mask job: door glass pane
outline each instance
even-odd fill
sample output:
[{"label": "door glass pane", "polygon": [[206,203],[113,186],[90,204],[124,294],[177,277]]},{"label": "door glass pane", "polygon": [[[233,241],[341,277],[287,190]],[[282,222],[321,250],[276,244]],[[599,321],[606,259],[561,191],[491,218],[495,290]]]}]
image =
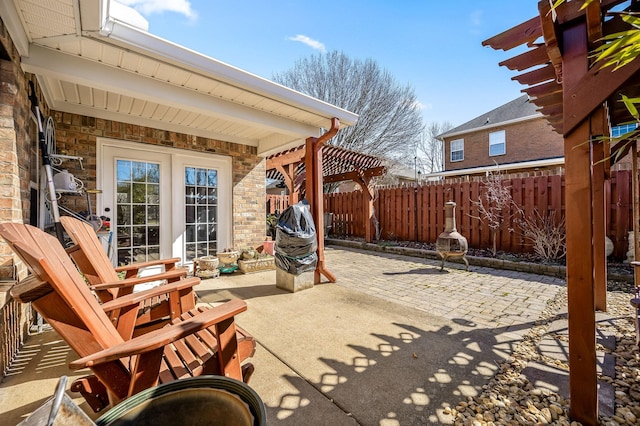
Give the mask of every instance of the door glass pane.
[{"label": "door glass pane", "polygon": [[186,230],[184,259],[189,263],[195,257],[217,254],[217,235],[216,231],[218,219],[217,210],[217,170],[193,167],[185,167],[185,226]]},{"label": "door glass pane", "polygon": [[134,262],[154,260],[159,258],[160,248],[160,189],[160,164],[140,161],[116,160],[117,193],[116,204],[116,223],[115,236],[118,247],[118,266]]}]

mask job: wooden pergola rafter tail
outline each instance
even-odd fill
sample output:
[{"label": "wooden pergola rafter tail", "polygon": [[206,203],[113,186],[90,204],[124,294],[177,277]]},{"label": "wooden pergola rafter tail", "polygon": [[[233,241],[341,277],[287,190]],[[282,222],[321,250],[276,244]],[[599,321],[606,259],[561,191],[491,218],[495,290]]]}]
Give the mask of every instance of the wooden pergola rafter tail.
[{"label": "wooden pergola rafter tail", "polygon": [[514,27],[487,40],[482,43],[485,46],[490,46],[497,50],[502,50],[506,51],[524,44],[530,45],[542,36],[542,31],[539,17],[537,16]]},{"label": "wooden pergola rafter tail", "polygon": [[556,73],[554,67],[549,64],[545,66],[515,76],[510,79],[517,81],[522,84],[530,86],[545,82],[553,81],[557,83],[556,77]]},{"label": "wooden pergola rafter tail", "polygon": [[[503,61],[499,64],[522,73],[512,78],[528,87],[523,89],[557,132],[563,134],[565,147],[565,165],[567,256],[567,284],[569,299],[569,349],[571,417],[585,425],[598,424],[595,319],[595,309],[606,310],[606,257],[604,253],[605,224],[604,191],[611,161],[604,161],[614,150],[625,147],[631,150],[634,160],[634,176],[637,176],[637,149],[635,142],[621,141],[618,146],[610,147],[606,137],[610,135],[610,126],[633,120],[625,106],[619,101],[621,91],[630,97],[640,97],[640,60],[636,60],[615,71],[594,62],[591,51],[602,43],[602,37],[630,28],[619,17],[610,15],[611,8],[638,3],[621,0],[594,0],[585,9],[583,0],[574,0],[563,3],[552,14],[549,0],[540,0],[537,16],[487,40],[482,43],[495,49],[508,50],[522,45],[529,50]],[[638,234],[638,214],[634,218],[634,234]],[[638,187],[634,184],[634,200],[638,200]],[[636,253],[640,253],[640,248],[636,241]],[[634,213],[639,208],[635,202]]]}]

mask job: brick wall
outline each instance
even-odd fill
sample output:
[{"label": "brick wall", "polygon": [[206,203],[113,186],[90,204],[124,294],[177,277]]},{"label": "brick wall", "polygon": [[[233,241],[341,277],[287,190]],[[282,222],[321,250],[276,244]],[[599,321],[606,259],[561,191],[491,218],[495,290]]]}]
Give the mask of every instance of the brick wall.
[{"label": "brick wall", "polygon": [[[37,143],[32,136],[35,126],[31,116],[28,95],[28,76],[20,69],[19,56],[2,21],[0,21],[0,50],[2,54],[0,61],[0,222],[28,222],[31,205],[30,200],[30,180],[35,178],[37,163],[34,168],[32,162],[33,148]],[[10,279],[17,275],[21,277],[26,276],[26,269],[20,266],[16,275],[12,265],[20,265],[5,242],[0,242],[0,279]]]},{"label": "brick wall", "polygon": [[[0,222],[17,222],[28,221],[30,209],[30,181],[37,170],[37,164],[33,165],[34,141],[31,135],[33,130],[28,97],[28,76],[23,73],[20,67],[19,56],[3,22],[0,19]],[[18,303],[12,300],[9,294],[9,290],[17,278],[24,278],[27,274],[26,268],[14,254],[4,241],[0,241],[0,370],[4,373],[23,342],[32,318],[30,305]]]},{"label": "brick wall", "polygon": [[[552,127],[548,125],[543,117],[494,128],[479,130],[462,135],[445,138],[445,170],[456,170],[473,167],[490,166],[496,163],[500,164],[526,161],[563,156],[563,136],[553,131]],[[489,133],[505,129],[506,154],[497,156],[489,156]],[[450,142],[457,139],[464,139],[464,160],[451,163],[450,158]]]},{"label": "brick wall", "polygon": [[[256,247],[264,241],[266,230],[266,206],[265,202],[266,170],[266,161],[254,155],[245,155],[234,160],[233,174],[234,184],[233,208],[234,214],[234,248],[240,248],[252,246]],[[244,148],[255,152],[255,148],[244,146]]]},{"label": "brick wall", "polygon": [[[65,162],[64,167],[75,176],[84,181],[87,188],[96,188],[96,148],[97,138],[104,137],[199,152],[230,156],[232,160],[233,190],[233,239],[234,248],[259,245],[264,239],[266,214],[264,201],[265,189],[265,160],[257,156],[255,147],[226,142],[113,121],[55,111],[53,115],[56,126],[56,149],[58,153],[83,157],[83,171],[76,162]],[[75,211],[87,210],[86,199],[82,197],[63,197],[59,203]],[[95,207],[95,196],[91,202]]]}]

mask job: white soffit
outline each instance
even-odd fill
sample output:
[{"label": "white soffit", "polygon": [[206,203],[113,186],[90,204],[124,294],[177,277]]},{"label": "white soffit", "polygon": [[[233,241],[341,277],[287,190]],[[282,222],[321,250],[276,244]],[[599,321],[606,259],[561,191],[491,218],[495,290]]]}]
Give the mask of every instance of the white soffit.
[{"label": "white soffit", "polygon": [[[12,0],[30,44],[28,56],[22,59],[24,70],[37,75],[48,103],[53,109],[244,144],[257,146],[260,154],[265,155],[293,145],[310,136],[318,136],[323,128],[328,128],[332,117],[338,117],[343,125],[353,125],[357,119],[357,115],[279,85],[167,41],[108,16],[109,6],[115,4],[104,0]],[[5,7],[0,5],[0,12],[5,16]],[[79,20],[81,10],[83,18],[82,29]]]}]

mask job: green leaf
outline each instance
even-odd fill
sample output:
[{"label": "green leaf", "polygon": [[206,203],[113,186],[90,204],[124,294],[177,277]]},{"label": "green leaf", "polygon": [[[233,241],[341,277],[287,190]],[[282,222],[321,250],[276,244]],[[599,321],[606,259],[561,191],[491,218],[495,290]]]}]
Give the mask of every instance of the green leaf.
[{"label": "green leaf", "polygon": [[[551,10],[554,10],[563,3],[566,1],[564,0],[555,0],[554,4],[552,5]],[[591,3],[596,0],[585,0],[584,4],[582,5],[580,10],[582,10],[584,9]]]},{"label": "green leaf", "polygon": [[630,98],[623,94],[622,95],[622,102],[624,103],[626,108],[633,117],[637,120],[639,120],[640,116],[636,107],[637,101],[634,102],[634,99],[639,99],[637,98]]}]

